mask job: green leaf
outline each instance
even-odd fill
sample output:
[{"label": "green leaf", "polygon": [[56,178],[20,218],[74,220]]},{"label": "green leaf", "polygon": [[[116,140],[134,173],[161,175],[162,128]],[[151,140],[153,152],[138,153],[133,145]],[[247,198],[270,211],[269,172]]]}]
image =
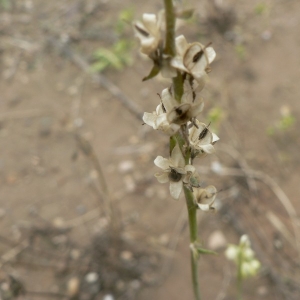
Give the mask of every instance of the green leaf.
[{"label": "green leaf", "polygon": [[150,79],[154,77],[159,73],[160,69],[160,67],[158,65],[154,64],[154,65],[150,72],[147,76],[142,79],[142,81],[145,81]]},{"label": "green leaf", "polygon": [[172,152],[172,151],[176,145],[176,140],[175,136],[171,136],[170,139],[170,150],[169,148],[170,152],[170,157]]},{"label": "green leaf", "polygon": [[194,246],[198,254],[209,254],[218,255],[218,253],[214,251],[208,249],[202,248],[199,244],[195,244],[194,242]]},{"label": "green leaf", "polygon": [[185,10],[179,11],[176,12],[176,16],[177,18],[186,20],[191,18],[192,17],[194,13],[194,9],[189,9]]}]

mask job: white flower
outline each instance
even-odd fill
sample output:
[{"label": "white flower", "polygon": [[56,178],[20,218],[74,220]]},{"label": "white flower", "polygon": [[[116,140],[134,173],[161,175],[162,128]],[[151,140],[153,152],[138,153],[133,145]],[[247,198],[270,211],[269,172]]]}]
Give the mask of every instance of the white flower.
[{"label": "white flower", "polygon": [[142,21],[136,21],[133,25],[135,33],[135,35],[139,38],[141,45],[140,51],[144,54],[149,55],[155,51],[158,47],[161,40],[161,32],[162,14],[159,14],[158,17],[154,14],[143,14],[142,19]]},{"label": "white flower", "polygon": [[227,259],[235,261],[238,255],[238,251],[239,252],[238,246],[234,245],[229,245],[226,250],[225,253],[225,254],[227,258]]},{"label": "white flower", "polygon": [[207,74],[210,70],[210,65],[215,58],[216,54],[213,48],[208,46],[205,46],[200,43],[188,43],[183,35],[177,37],[175,41],[176,45],[176,55],[171,61],[171,65],[175,68],[191,74],[199,84],[201,89],[204,87]]},{"label": "white flower", "polygon": [[155,176],[160,183],[170,182],[170,192],[171,196],[175,199],[179,199],[179,197],[182,191],[185,180],[186,175],[195,172],[195,168],[191,165],[186,165],[185,160],[181,151],[177,143],[172,151],[170,159],[163,158],[162,156],[158,156],[154,161],[155,165],[162,169],[163,171],[159,173],[155,174]]},{"label": "white flower", "polygon": [[165,111],[164,110],[163,104],[162,103],[157,106],[157,107],[155,112],[151,113],[149,113],[145,112],[143,116],[143,121],[148,125],[152,127],[156,130],[160,130],[166,133],[166,134],[173,135],[179,130],[180,126],[176,124],[170,124],[167,120],[167,115]]},{"label": "white flower", "polygon": [[176,124],[181,125],[185,124],[192,119],[197,117],[202,111],[204,106],[203,99],[199,98],[193,87],[189,81],[185,79],[184,86],[184,92],[182,96],[181,103],[179,104],[172,95],[170,89],[164,89],[162,93],[162,102],[166,110],[167,114],[167,118],[168,122]]},{"label": "white flower", "polygon": [[202,157],[208,154],[211,154],[215,152],[215,150],[213,144],[217,141],[219,140],[218,136],[211,132],[208,128],[209,125],[202,123],[195,119],[194,123],[191,123],[192,127],[189,130],[189,141],[194,151],[193,156],[196,157]]},{"label": "white flower", "polygon": [[216,188],[214,186],[210,185],[211,186],[207,186],[205,189],[199,188],[193,190],[193,191],[196,203],[199,208],[200,209],[204,211],[210,211],[214,210],[214,207],[213,206],[217,192]]},{"label": "white flower", "polygon": [[241,247],[248,248],[252,247],[251,246],[251,243],[249,238],[248,235],[245,234],[241,236],[240,240],[239,244],[240,242]]},{"label": "white flower", "polygon": [[251,248],[251,244],[248,236],[247,235],[243,235],[240,239],[239,245],[229,245],[225,253],[226,257],[231,260],[235,261],[235,262],[241,269],[241,276],[244,278],[255,276],[259,270],[261,266],[260,262],[256,259],[255,260],[255,255],[253,250]]},{"label": "white flower", "polygon": [[250,260],[252,261],[244,262],[242,265],[241,270],[241,274],[243,278],[252,277],[250,276],[255,276],[259,270],[261,265],[259,261],[255,259]]}]

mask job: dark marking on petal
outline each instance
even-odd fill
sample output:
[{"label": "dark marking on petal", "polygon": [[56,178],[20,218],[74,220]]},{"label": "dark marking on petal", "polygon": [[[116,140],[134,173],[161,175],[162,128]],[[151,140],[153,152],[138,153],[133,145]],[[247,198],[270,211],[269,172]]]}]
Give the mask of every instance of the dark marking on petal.
[{"label": "dark marking on petal", "polygon": [[192,62],[195,63],[199,61],[204,53],[203,49],[202,48],[199,52],[194,55]]},{"label": "dark marking on petal", "polygon": [[170,181],[175,182],[179,182],[182,178],[182,174],[178,173],[175,169],[171,168],[170,167],[170,172],[168,176],[170,180]]},{"label": "dark marking on petal", "polygon": [[137,25],[135,24],[134,26],[139,33],[146,37],[149,37],[150,34],[148,32],[141,28]]},{"label": "dark marking on petal", "polygon": [[200,140],[206,137],[206,136],[208,132],[208,127],[210,126],[211,122],[201,131],[201,133],[199,135],[199,140]]},{"label": "dark marking on petal", "polygon": [[195,126],[198,130],[199,128],[195,121],[195,118],[194,118],[190,121],[192,122],[192,126],[190,127]]},{"label": "dark marking on petal", "polygon": [[180,117],[183,113],[183,112],[181,108],[177,107],[176,109],[175,107],[175,111]]}]

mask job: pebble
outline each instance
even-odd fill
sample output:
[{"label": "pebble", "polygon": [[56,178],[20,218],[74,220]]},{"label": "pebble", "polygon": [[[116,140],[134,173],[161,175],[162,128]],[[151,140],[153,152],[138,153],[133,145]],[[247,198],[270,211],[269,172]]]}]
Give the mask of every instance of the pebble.
[{"label": "pebble", "polygon": [[86,282],[92,284],[90,283],[94,283],[99,279],[99,275],[95,272],[91,272],[87,274],[86,273],[85,280]]},{"label": "pebble", "polygon": [[141,286],[141,284],[139,280],[135,279],[136,280],[132,280],[130,283],[130,285],[133,289],[138,290]]},{"label": "pebble", "polygon": [[70,257],[74,260],[78,260],[79,259],[81,254],[80,250],[76,249],[72,249],[70,253]]},{"label": "pebble", "polygon": [[216,173],[219,174],[222,172],[223,168],[220,162],[216,161],[213,161],[211,164],[211,170]]},{"label": "pebble", "polygon": [[267,30],[263,32],[262,31],[261,37],[263,40],[268,41],[272,38],[272,32],[268,30]]},{"label": "pebble", "polygon": [[65,223],[64,219],[60,217],[56,217],[52,222],[53,226],[56,228],[60,229],[64,229],[65,227]]},{"label": "pebble", "polygon": [[161,235],[160,235],[159,239],[159,243],[164,246],[166,246],[169,242],[169,235],[167,234],[163,234]]},{"label": "pebble", "polygon": [[130,160],[126,160],[121,162],[120,163],[118,166],[118,170],[122,173],[127,173],[133,170],[134,168],[134,162]]},{"label": "pebble", "polygon": [[260,286],[259,288],[258,286],[257,293],[258,295],[262,297],[266,296],[268,294],[268,290],[266,286]]},{"label": "pebble", "polygon": [[132,261],[133,257],[133,256],[132,252],[128,251],[122,251],[120,254],[121,261],[122,260],[126,262]]},{"label": "pebble", "polygon": [[73,277],[69,279],[67,283],[67,294],[69,297],[73,297],[77,295],[79,293],[80,281],[78,277]]},{"label": "pebble", "polygon": [[127,193],[128,192],[133,192],[135,190],[136,186],[136,185],[133,178],[131,176],[127,175],[124,177],[124,181]]},{"label": "pebble", "polygon": [[215,230],[217,231],[213,231],[211,235],[209,236],[208,241],[208,248],[212,250],[218,250],[218,249],[226,247],[227,243],[226,239],[224,235],[221,230]]},{"label": "pebble", "polygon": [[103,300],[113,300],[116,299],[112,296],[114,295],[109,294],[105,295],[104,294]]}]

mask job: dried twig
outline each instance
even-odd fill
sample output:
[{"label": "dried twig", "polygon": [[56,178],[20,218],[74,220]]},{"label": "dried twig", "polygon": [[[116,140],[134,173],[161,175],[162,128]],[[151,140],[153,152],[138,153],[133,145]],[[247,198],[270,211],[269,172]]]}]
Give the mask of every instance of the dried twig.
[{"label": "dried twig", "polygon": [[51,112],[47,111],[38,109],[29,109],[31,110],[17,111],[1,113],[0,116],[0,121],[7,120],[11,120],[29,118],[40,117],[44,115],[47,115]]},{"label": "dried twig", "polygon": [[[218,175],[223,176],[235,176],[242,177],[249,176],[254,179],[259,180],[266,184],[273,192],[281,203],[287,212],[290,218],[293,225],[296,244],[295,246],[298,252],[299,257],[300,255],[300,235],[298,227],[298,219],[296,211],[293,205],[290,200],[284,192],[274,180],[268,175],[260,171],[250,170],[252,169],[247,169],[245,174],[245,170],[241,171],[240,169],[236,168],[223,168],[218,173]],[[212,173],[211,169],[207,167],[199,167],[199,171],[203,173]]]},{"label": "dried twig", "polygon": [[105,201],[105,203],[107,215],[111,222],[112,226],[114,230],[118,230],[120,227],[120,222],[118,221],[116,208],[113,207],[112,201],[112,197],[108,188],[102,169],[101,165],[95,153],[91,144],[85,139],[80,134],[76,133],[75,138],[79,147],[79,149],[83,152],[86,157],[88,157],[96,169],[96,170],[98,174],[99,183],[101,187],[101,189],[102,195]]},{"label": "dried twig", "polygon": [[22,242],[16,246],[10,249],[4,254],[0,257],[0,269],[7,263],[12,260],[24,250],[29,246],[29,242],[28,241],[24,241]]},{"label": "dried twig", "polygon": [[67,45],[60,42],[53,38],[50,38],[49,41],[51,45],[58,49],[62,52],[68,55],[68,56],[75,65],[88,74],[90,74],[94,81],[96,82],[106,89],[117,99],[140,121],[142,118],[142,110],[138,106],[138,105],[128,98],[120,89],[120,88],[113,83],[106,77],[102,74],[96,73],[91,73],[91,69],[89,64],[84,58],[77,54],[72,51]]}]

